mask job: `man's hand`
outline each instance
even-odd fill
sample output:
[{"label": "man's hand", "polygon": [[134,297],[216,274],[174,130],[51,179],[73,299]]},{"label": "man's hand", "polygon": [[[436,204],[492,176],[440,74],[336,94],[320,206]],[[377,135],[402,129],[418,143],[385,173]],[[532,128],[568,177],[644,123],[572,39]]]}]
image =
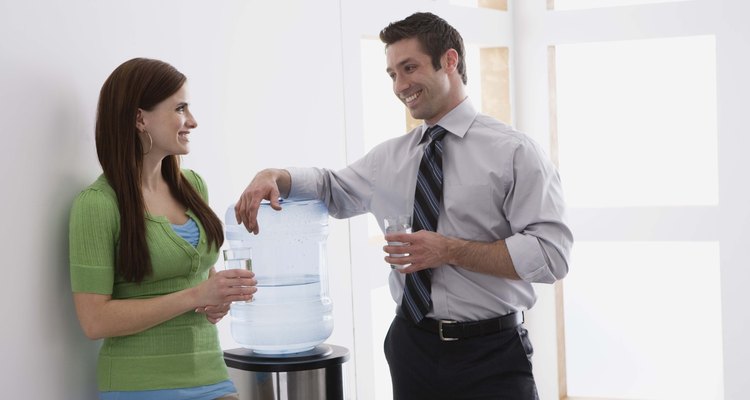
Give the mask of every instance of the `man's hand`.
[{"label": "man's hand", "polygon": [[235,205],[235,212],[236,220],[244,225],[248,231],[258,235],[259,227],[257,221],[257,214],[262,200],[269,200],[273,209],[277,210],[281,210],[279,199],[280,196],[286,197],[289,192],[291,182],[291,178],[288,171],[279,169],[265,169],[258,173],[244,191]]},{"label": "man's hand", "polygon": [[[424,269],[436,267],[445,264],[451,263],[450,250],[451,246],[455,245],[455,240],[431,231],[422,230],[415,233],[391,233],[384,235],[387,242],[401,242],[405,245],[387,245],[383,247],[384,251],[390,255],[385,256],[385,261],[391,264],[405,266],[397,270],[402,273],[409,273]],[[407,256],[397,257],[391,257],[390,254],[408,254]]]}]

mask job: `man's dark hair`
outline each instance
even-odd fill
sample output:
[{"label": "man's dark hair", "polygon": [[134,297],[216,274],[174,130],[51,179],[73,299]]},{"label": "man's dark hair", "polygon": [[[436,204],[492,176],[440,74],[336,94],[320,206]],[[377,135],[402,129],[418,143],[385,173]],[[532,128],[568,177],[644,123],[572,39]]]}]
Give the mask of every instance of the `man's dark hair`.
[{"label": "man's dark hair", "polygon": [[458,70],[464,84],[468,83],[464,59],[465,53],[463,40],[458,31],[441,18],[431,13],[418,12],[400,21],[392,22],[380,32],[380,39],[387,47],[392,44],[403,39],[417,38],[424,52],[430,56],[434,69],[438,71],[441,67],[440,62],[441,56],[449,49],[455,49],[458,54]]}]

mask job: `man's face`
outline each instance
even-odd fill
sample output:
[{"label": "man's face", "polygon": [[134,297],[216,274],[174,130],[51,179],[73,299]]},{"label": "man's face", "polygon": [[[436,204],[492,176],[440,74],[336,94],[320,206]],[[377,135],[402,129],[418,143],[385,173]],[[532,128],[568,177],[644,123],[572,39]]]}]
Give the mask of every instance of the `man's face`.
[{"label": "man's face", "polygon": [[[423,51],[417,38],[409,38],[401,40],[390,45],[386,49],[387,71],[393,82],[393,90],[396,95],[408,108],[412,116],[416,119],[423,119],[430,125],[434,124],[451,109],[451,82],[448,77],[446,67],[436,71],[432,65],[430,56]],[[441,65],[445,66],[446,56],[441,57]]]}]

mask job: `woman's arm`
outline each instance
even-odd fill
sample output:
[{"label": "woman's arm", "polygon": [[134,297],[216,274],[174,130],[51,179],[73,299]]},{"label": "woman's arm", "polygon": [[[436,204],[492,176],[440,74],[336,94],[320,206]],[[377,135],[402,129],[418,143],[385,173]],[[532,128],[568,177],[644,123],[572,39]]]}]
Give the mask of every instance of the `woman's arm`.
[{"label": "woman's arm", "polygon": [[74,300],[79,321],[86,336],[92,339],[129,335],[141,332],[184,313],[209,305],[220,305],[237,301],[250,300],[256,291],[254,275],[251,271],[233,269],[214,273],[205,281],[194,287],[154,298],[114,300],[108,295],[89,293],[74,293]]},{"label": "woman's arm", "polygon": [[[222,303],[224,304],[202,306],[195,309],[195,312],[199,312],[205,314],[207,320],[213,324],[217,323],[228,313],[230,309],[231,303]],[[213,276],[217,272],[214,266],[209,271],[209,277]]]}]

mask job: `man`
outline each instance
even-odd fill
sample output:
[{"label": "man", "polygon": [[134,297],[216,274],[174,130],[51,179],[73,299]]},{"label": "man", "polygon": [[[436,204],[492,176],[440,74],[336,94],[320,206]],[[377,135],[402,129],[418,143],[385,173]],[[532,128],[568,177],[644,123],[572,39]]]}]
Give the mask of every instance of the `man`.
[{"label": "man", "polygon": [[[344,218],[370,212],[382,223],[384,216],[413,213],[414,233],[385,234],[388,242],[405,242],[407,247],[384,245],[385,261],[399,267],[391,272],[389,284],[398,309],[385,341],[385,351],[391,373],[395,399],[538,399],[530,361],[533,350],[523,325],[523,311],[534,305],[535,297],[531,282],[551,283],[566,276],[573,235],[563,221],[564,207],[558,174],[539,146],[526,136],[488,116],[478,113],[466,95],[463,39],[458,32],[438,16],[428,13],[416,13],[383,29],[379,36],[386,45],[387,72],[392,79],[394,93],[408,108],[414,118],[424,119],[424,124],[408,133],[380,144],[362,158],[339,172],[314,168],[266,169],[257,174],[236,205],[237,218],[251,231],[258,233],[256,214],[261,199],[270,199],[274,208],[279,209],[278,197],[323,199],[333,217]],[[405,253],[406,257],[390,257]]]}]

